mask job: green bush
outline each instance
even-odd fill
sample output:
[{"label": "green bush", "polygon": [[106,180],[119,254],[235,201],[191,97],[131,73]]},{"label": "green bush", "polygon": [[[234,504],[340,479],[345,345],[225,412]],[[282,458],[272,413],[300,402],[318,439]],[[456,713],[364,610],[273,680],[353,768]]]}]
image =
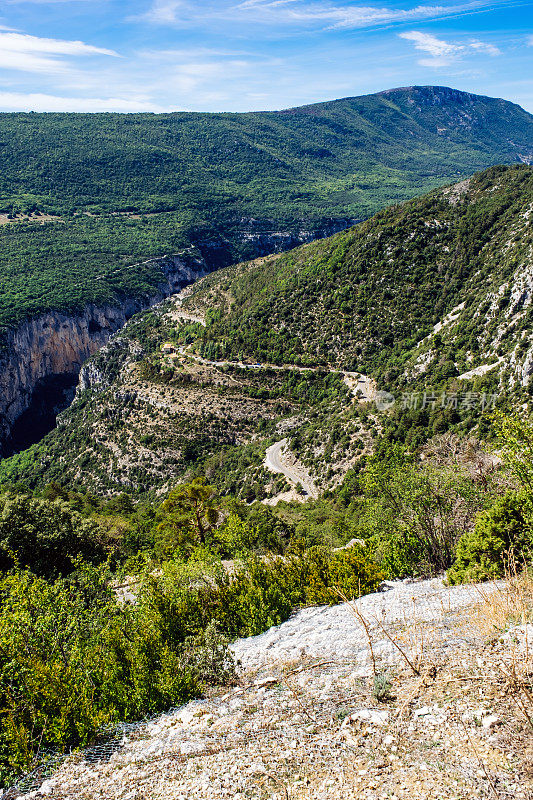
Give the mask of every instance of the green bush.
[{"label": "green bush", "polygon": [[376,589],[383,575],[368,552],[359,547],[333,552],[317,547],[276,557],[253,557],[230,576],[223,570],[221,561],[202,545],[191,553],[187,561],[165,562],[157,574],[146,573],[135,605],[118,604],[110,588],[111,575],[106,568],[85,566],[65,577],[50,582],[27,571],[12,572],[0,581],[0,779],[5,780],[28,767],[42,748],[64,749],[90,743],[102,726],[116,721],[142,718],[199,695],[206,684],[234,681],[235,665],[228,649],[228,638],[257,634],[287,619],[294,608],[310,604],[339,602],[339,593],[352,598]]},{"label": "green bush", "polygon": [[504,574],[506,565],[511,557],[520,560],[530,558],[533,539],[526,509],[526,497],[524,493],[509,492],[498,500],[488,509],[478,515],[474,529],[464,534],[458,542],[455,562],[448,572],[448,579],[451,585],[470,581],[482,581],[500,577]]},{"label": "green bush", "polygon": [[230,637],[255,635],[286,620],[294,608],[307,605],[336,603],[342,600],[337,590],[350,599],[374,591],[382,580],[383,574],[373,561],[371,554],[357,547],[332,553],[324,548],[312,547],[304,553],[300,552],[282,557],[252,558],[231,576],[212,565],[210,573],[189,561],[186,565],[167,564],[163,566],[162,575],[149,578],[142,600],[157,614],[161,628],[172,641],[200,634],[212,620]]},{"label": "green bush", "polygon": [[102,559],[104,554],[99,538],[100,531],[95,523],[83,518],[62,500],[51,501],[23,495],[7,495],[0,497],[0,569],[7,570],[15,565],[31,569],[35,574],[47,577],[55,577],[72,571],[75,561],[80,557],[86,560]]},{"label": "green bush", "polygon": [[363,513],[360,522],[361,529],[376,550],[376,558],[390,578],[416,574],[422,576],[438,574],[449,568],[453,563],[458,540],[484,503],[485,497],[466,472],[458,467],[437,468],[429,464],[422,464],[402,445],[381,440],[360,478],[364,493]]},{"label": "green bush", "polygon": [[136,719],[177,704],[201,692],[197,672],[185,667],[181,658],[181,642],[168,640],[159,626],[157,618],[143,607],[119,606],[108,588],[109,576],[105,570],[87,567],[76,575],[50,583],[27,572],[12,573],[0,581],[0,779],[3,783],[11,776],[27,768],[42,749],[53,748],[61,749],[89,743],[103,725],[120,720]]},{"label": "green bush", "polygon": [[181,657],[182,670],[195,676],[201,685],[229,685],[236,682],[236,663],[232,653],[228,646],[230,640],[217,630],[216,622],[212,621],[208,625],[205,630],[196,636],[185,640],[183,653]]}]

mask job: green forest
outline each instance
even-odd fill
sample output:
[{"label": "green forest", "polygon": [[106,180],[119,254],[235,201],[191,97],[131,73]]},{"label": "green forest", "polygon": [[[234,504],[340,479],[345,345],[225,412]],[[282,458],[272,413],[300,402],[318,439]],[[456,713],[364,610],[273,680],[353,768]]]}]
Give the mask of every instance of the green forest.
[{"label": "green forest", "polygon": [[509,291],[503,292],[490,320],[486,312],[477,318],[491,291],[497,293],[518,267],[526,264],[533,234],[525,216],[533,200],[533,168],[523,166],[491,168],[473,177],[456,203],[448,190],[437,190],[425,196],[382,211],[364,223],[322,241],[315,242],[266,262],[222,271],[200,282],[185,306],[209,309],[206,328],[198,331],[198,351],[209,358],[244,358],[278,364],[291,363],[313,366],[335,366],[367,373],[395,388],[420,343],[453,308],[464,303],[449,339],[444,329],[439,338],[427,340],[439,350],[432,379],[435,384],[459,374],[457,365],[467,366],[466,353],[477,359],[488,358],[490,340],[500,321],[499,314],[521,314],[498,345],[497,356],[508,352],[527,331],[532,311],[509,307]]}]

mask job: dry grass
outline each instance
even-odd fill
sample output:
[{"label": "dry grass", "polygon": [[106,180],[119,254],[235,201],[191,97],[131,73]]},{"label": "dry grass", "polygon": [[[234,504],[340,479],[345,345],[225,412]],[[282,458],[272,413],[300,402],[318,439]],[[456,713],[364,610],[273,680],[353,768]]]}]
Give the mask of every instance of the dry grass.
[{"label": "dry grass", "polygon": [[[520,629],[533,618],[533,577],[515,572],[505,581],[471,589],[475,602],[465,611],[449,609],[445,601],[432,617],[413,601],[403,620],[396,624],[367,613],[353,615],[354,633],[365,636],[370,669],[364,674],[349,660],[300,658],[248,674],[246,683],[222,695],[214,690],[192,722],[182,726],[169,716],[169,731],[180,734],[173,744],[154,753],[149,735],[134,741],[113,759],[96,764],[66,764],[50,800],[119,800],[136,797],[146,800],[229,800],[236,797],[266,800],[466,800],[533,800],[533,702],[530,651]],[[382,675],[385,665],[383,644],[394,657],[389,673],[393,691],[377,703],[374,674]],[[386,719],[378,724],[357,715],[360,710],[385,713]],[[180,744],[195,745],[180,753]]]},{"label": "dry grass", "polygon": [[529,622],[533,622],[533,574],[526,568],[520,572],[514,563],[507,573],[505,581],[488,584],[486,588],[482,586],[476,587],[480,597],[480,602],[472,611],[472,620],[481,633],[488,638],[500,635],[511,626],[525,625]]}]

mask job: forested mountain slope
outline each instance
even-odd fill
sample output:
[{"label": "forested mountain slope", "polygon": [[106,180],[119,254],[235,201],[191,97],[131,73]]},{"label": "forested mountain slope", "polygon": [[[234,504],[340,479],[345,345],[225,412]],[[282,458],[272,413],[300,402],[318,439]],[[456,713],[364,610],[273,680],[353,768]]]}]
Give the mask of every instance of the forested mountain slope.
[{"label": "forested mountain slope", "polygon": [[[386,206],[496,163],[530,162],[533,157],[533,116],[511,103],[440,87],[413,87],[277,112],[237,114],[176,113],[172,114],[0,114],[1,177],[0,181],[0,247],[0,326],[12,325],[29,316],[53,309],[69,310],[90,301],[108,301],[146,291],[146,282],[130,275],[129,265],[194,244],[205,258],[213,241],[226,252],[216,265],[253,256],[239,245],[248,232],[289,233],[297,237],[301,230],[319,231],[327,220],[336,220],[339,226],[367,216]],[[149,280],[151,289],[157,282],[157,274]]]},{"label": "forested mountain slope", "polygon": [[489,163],[529,160],[533,157],[533,116],[512,103],[440,87],[412,87],[276,112],[249,113],[97,114],[1,114],[0,121],[3,161],[0,194],[4,210],[12,205],[60,213],[71,210],[148,211],[177,210],[212,211],[228,201],[248,203],[255,213],[285,210],[359,216],[438,181],[442,182],[460,173],[470,172]]},{"label": "forested mountain slope", "polygon": [[[476,403],[483,392],[509,408],[525,400],[531,391],[533,348],[530,340],[533,287],[533,267],[531,215],[533,208],[533,166],[493,167],[452,186],[390,208],[351,229],[284,254],[226,268],[201,279],[181,298],[133,319],[115,339],[84,367],[78,399],[61,417],[59,427],[31,449],[3,462],[0,481],[24,480],[33,487],[53,479],[108,492],[124,490],[142,494],[165,491],[172,482],[199,471],[208,473],[220,487],[251,500],[281,490],[262,467],[267,446],[287,436],[291,447],[322,488],[333,485],[373,447],[372,440],[387,428],[396,439],[414,446],[444,431],[487,433],[491,405]],[[357,375],[363,372],[377,389],[393,393],[398,402],[388,411],[357,400]],[[399,399],[406,393],[433,397],[432,401],[406,406]],[[456,403],[439,401],[448,392]]]},{"label": "forested mountain slope", "polygon": [[[277,258],[211,275],[198,284],[185,306],[210,309],[207,328],[200,335],[198,350],[209,359],[241,357],[267,362],[333,366],[362,371],[389,382],[400,377],[411,361],[433,346],[429,357],[452,366],[450,376],[485,363],[488,357],[509,355],[518,347],[522,364],[530,359],[531,298],[533,285],[532,228],[533,168],[526,166],[492,168],[456,185],[382,211],[366,222],[323,241],[310,244]],[[458,306],[452,320],[432,339],[421,342]]]}]

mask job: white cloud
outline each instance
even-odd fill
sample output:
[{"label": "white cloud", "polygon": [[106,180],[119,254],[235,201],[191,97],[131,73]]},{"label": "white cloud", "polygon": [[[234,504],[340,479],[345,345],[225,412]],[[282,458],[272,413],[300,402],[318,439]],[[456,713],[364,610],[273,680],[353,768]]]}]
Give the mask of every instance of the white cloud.
[{"label": "white cloud", "polygon": [[527,44],[530,46],[533,46],[533,35],[529,37],[528,40]]},{"label": "white cloud", "polygon": [[178,11],[183,9],[184,4],[182,0],[154,0],[153,4],[149,10],[144,14],[140,18],[155,24],[161,24],[176,23],[178,20]]},{"label": "white cloud", "polygon": [[54,74],[67,72],[69,68],[68,62],[51,56],[93,56],[98,55],[115,56],[119,55],[115,51],[86,44],[80,41],[72,41],[38,37],[11,31],[6,32],[0,32],[0,68],[37,73],[49,73]]},{"label": "white cloud", "polygon": [[425,51],[436,57],[454,54],[461,49],[457,46],[443,40],[439,39],[433,35],[417,31],[411,31],[399,34],[400,38],[410,40],[415,42],[415,48],[419,50]]},{"label": "white cloud", "polygon": [[433,35],[417,31],[411,31],[398,34],[402,38],[414,42],[415,49],[429,53],[430,59],[421,59],[417,62],[423,66],[441,67],[448,66],[461,51],[461,47],[437,38]]},{"label": "white cloud", "polygon": [[165,109],[144,98],[122,98],[118,97],[104,98],[65,97],[39,93],[28,93],[4,92],[0,91],[0,109],[11,111],[86,112],[106,112],[110,111],[123,112],[161,112]]},{"label": "white cloud", "polygon": [[439,68],[448,66],[459,58],[466,54],[469,50],[493,56],[501,55],[501,51],[495,45],[477,40],[473,40],[466,45],[453,43],[438,38],[433,35],[419,31],[409,31],[398,34],[399,37],[413,42],[415,49],[428,53],[431,58],[422,58],[418,60],[418,64],[425,67]]},{"label": "white cloud", "polygon": [[30,35],[13,32],[8,32],[4,33],[0,33],[0,49],[20,52],[41,53],[47,53],[67,55],[97,55],[101,54],[114,56],[118,55],[115,51],[86,44],[81,41],[72,41],[38,37]]},{"label": "white cloud", "polygon": [[251,16],[270,18],[273,22],[284,23],[320,23],[331,29],[344,29],[368,27],[471,13],[489,5],[489,0],[475,0],[471,2],[442,5],[419,5],[405,9],[382,6],[377,7],[360,5],[341,6],[325,2],[305,2],[301,0],[243,0],[233,9],[244,12]]},{"label": "white cloud", "polygon": [[497,47],[489,43],[483,42],[478,40],[474,40],[469,43],[470,47],[479,52],[481,52],[494,57],[501,55],[501,50]]},{"label": "white cloud", "polygon": [[145,13],[132,19],[143,19],[155,24],[173,24],[212,21],[229,21],[242,24],[246,23],[267,24],[281,26],[318,26],[324,29],[354,29],[420,20],[424,20],[472,13],[490,5],[490,0],[473,0],[461,3],[449,3],[445,5],[418,5],[406,9],[383,6],[340,5],[324,0],[242,0],[206,0],[202,3],[189,0],[152,0],[152,5]]},{"label": "white cloud", "polygon": [[440,6],[418,6],[411,9],[397,9],[359,6],[352,8],[337,7],[323,8],[310,6],[306,9],[296,10],[291,14],[297,19],[320,20],[329,21],[332,28],[358,28],[428,18],[439,17],[450,13],[448,8]]}]

